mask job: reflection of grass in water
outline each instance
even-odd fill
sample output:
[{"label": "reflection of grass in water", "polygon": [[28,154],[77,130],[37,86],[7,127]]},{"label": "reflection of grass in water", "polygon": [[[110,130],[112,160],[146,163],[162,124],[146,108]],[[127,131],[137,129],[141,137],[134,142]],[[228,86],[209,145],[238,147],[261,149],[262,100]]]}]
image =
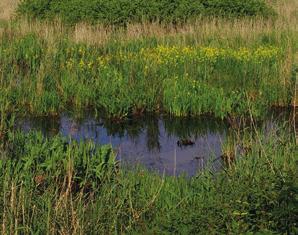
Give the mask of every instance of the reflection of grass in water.
[{"label": "reflection of grass in water", "polygon": [[166,132],[170,136],[172,135],[177,136],[182,139],[185,139],[193,137],[196,138],[200,136],[203,136],[209,133],[213,133],[217,132],[219,133],[223,133],[227,127],[225,123],[222,121],[214,118],[210,116],[210,117],[206,116],[206,117],[202,116],[204,117],[196,118],[168,118],[166,117],[163,119]]},{"label": "reflection of grass in water", "polygon": [[89,143],[80,144],[73,141],[69,146],[65,140],[58,136],[51,139],[45,139],[38,133],[23,134],[19,133],[10,133],[6,151],[0,161],[0,189],[1,199],[0,217],[3,218],[1,232],[12,233],[16,231],[26,233],[38,231],[44,233],[48,232],[79,233],[112,233],[116,232],[137,233],[147,232],[156,233],[203,233],[207,231],[214,233],[228,233],[261,232],[268,231],[281,233],[294,231],[295,215],[294,175],[297,171],[295,163],[295,145],[292,138],[283,131],[281,136],[272,135],[270,139],[266,139],[260,134],[261,140],[251,139],[251,151],[245,154],[230,168],[214,176],[209,174],[207,170],[192,179],[165,177],[140,169],[129,171],[118,167],[114,160],[114,155],[108,146],[99,147]]},{"label": "reflection of grass in water", "polygon": [[[149,24],[128,26],[127,31],[119,32],[83,24],[78,26],[74,30],[63,27],[59,24],[30,23],[22,21],[1,30],[0,59],[0,187],[0,205],[1,233],[62,233],[66,234],[157,233],[199,234],[208,232],[214,234],[257,232],[295,233],[296,195],[297,188],[295,184],[297,168],[295,146],[291,136],[286,135],[284,127],[278,134],[265,138],[263,134],[238,139],[249,151],[243,152],[229,168],[213,177],[207,170],[192,179],[163,177],[141,169],[130,171],[119,168],[109,146],[98,147],[90,143],[74,143],[69,144],[59,136],[46,140],[36,133],[24,135],[10,132],[9,113],[56,114],[65,109],[72,109],[76,112],[83,111],[87,106],[101,114],[103,105],[109,115],[122,117],[130,113],[139,113],[145,105],[147,110],[172,110],[177,115],[215,111],[221,117],[227,114],[244,114],[246,107],[244,98],[254,99],[260,94],[247,88],[256,88],[263,93],[254,111],[257,115],[259,106],[279,103],[286,104],[291,92],[286,89],[282,92],[279,82],[291,88],[290,74],[292,63],[292,54],[297,48],[294,30],[297,19],[294,15],[295,8],[289,4],[279,10],[282,14],[275,23],[252,19],[232,22],[213,19],[207,22],[203,20],[190,25],[172,27]],[[131,55],[138,54],[142,47],[159,62],[161,57],[156,48],[161,44],[168,50],[163,55],[170,55],[169,64],[176,62],[170,51],[175,47],[196,47],[227,48],[238,51],[244,46],[252,50],[262,46],[274,46],[282,52],[283,57],[261,65],[245,62],[239,67],[235,60],[209,60],[210,67],[203,66],[198,69],[190,63],[179,63],[175,69],[168,65],[144,64],[144,58],[134,61]],[[198,123],[182,124],[167,123],[166,127],[171,132],[183,136],[197,128]],[[97,63],[103,67],[109,62],[103,70],[107,80],[98,79],[98,67],[89,63],[101,56]],[[234,93],[230,96],[226,96],[229,92],[220,88],[229,87],[238,89],[242,85],[246,93]],[[206,80],[201,89],[196,83],[194,88],[191,80],[197,80],[196,73]],[[191,91],[198,92],[197,97],[206,97],[200,102],[186,95]],[[156,122],[151,122],[148,134],[157,136],[158,132],[153,132]],[[129,132],[132,137],[142,130],[143,124]],[[173,102],[172,97],[178,95],[180,102]],[[212,58],[217,54],[210,50],[208,57]],[[107,56],[115,54],[119,56],[110,60]],[[165,84],[168,96],[163,95]],[[180,76],[165,77],[172,73]],[[83,42],[75,45],[71,40]],[[157,145],[149,140],[150,147]],[[73,49],[69,56],[67,49]],[[220,97],[218,102],[212,97]]]}]

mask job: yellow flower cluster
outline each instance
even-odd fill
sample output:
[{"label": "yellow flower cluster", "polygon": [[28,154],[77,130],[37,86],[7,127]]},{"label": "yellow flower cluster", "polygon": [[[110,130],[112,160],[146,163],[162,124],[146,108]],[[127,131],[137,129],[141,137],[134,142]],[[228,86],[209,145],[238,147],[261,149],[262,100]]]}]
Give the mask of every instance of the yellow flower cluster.
[{"label": "yellow flower cluster", "polygon": [[[143,63],[146,75],[148,72],[148,68],[154,65],[160,66],[168,64],[174,66],[188,61],[199,62],[206,62],[213,63],[221,59],[230,59],[242,62],[249,62],[251,61],[261,63],[262,61],[277,58],[280,52],[279,48],[267,46],[269,47],[262,46],[255,49],[251,49],[244,47],[238,49],[210,47],[172,46],[165,46],[161,45],[153,48],[143,48],[137,52],[132,52],[120,51],[112,55],[107,55],[99,56],[88,54],[84,48],[79,48],[78,54],[74,53],[74,49],[70,49],[68,52],[71,56],[66,62],[66,66],[69,70],[75,66],[81,69],[91,69],[95,67],[105,68],[113,61],[119,64],[127,62],[133,64],[138,62]],[[75,60],[74,56],[78,57]]]},{"label": "yellow flower cluster", "polygon": [[262,47],[264,46],[260,47],[254,52],[254,56],[259,59],[262,60],[269,58],[273,58],[277,56],[278,56],[279,52],[278,48],[274,47]]},{"label": "yellow flower cluster", "polygon": [[158,64],[173,62],[179,60],[191,59],[195,60],[199,62],[205,61],[214,62],[220,58],[229,58],[244,62],[251,61],[262,61],[268,59],[276,58],[278,56],[279,52],[278,48],[272,47],[265,47],[263,46],[256,49],[255,50],[243,47],[237,50],[228,48],[229,49],[225,49],[213,47],[183,47],[171,46],[173,47],[165,46],[159,46],[152,49],[142,49],[140,53],[141,57],[142,58]]},{"label": "yellow flower cluster", "polygon": [[183,60],[187,58],[193,58],[196,56],[196,52],[195,48],[189,47],[183,47],[171,46],[173,47],[165,46],[159,46],[155,48],[149,48],[145,49],[141,49],[139,57],[146,61],[152,62],[158,64],[163,64],[172,63],[178,60]]},{"label": "yellow flower cluster", "polygon": [[115,59],[122,61],[130,61],[136,59],[136,54],[131,52],[128,52],[120,51],[115,55]]},{"label": "yellow flower cluster", "polygon": [[[91,70],[92,69],[95,67],[98,68],[107,68],[107,67],[110,62],[112,58],[111,56],[100,56],[95,59],[89,59],[83,58],[83,57],[78,60],[78,62],[73,58],[72,57],[67,60],[66,60],[65,64],[67,69],[69,69],[78,68],[82,70],[87,69]],[[63,65],[62,67],[64,67]]]},{"label": "yellow flower cluster", "polygon": [[279,51],[278,48],[274,47],[266,47],[262,46],[253,51],[246,48],[241,48],[238,50],[231,53],[234,58],[241,61],[250,61],[261,62],[265,60],[269,60],[275,58],[279,55]]},{"label": "yellow flower cluster", "polygon": [[248,49],[243,47],[236,51],[231,51],[231,57],[233,57],[238,60],[241,61],[249,61],[253,58],[252,57],[253,52]]}]

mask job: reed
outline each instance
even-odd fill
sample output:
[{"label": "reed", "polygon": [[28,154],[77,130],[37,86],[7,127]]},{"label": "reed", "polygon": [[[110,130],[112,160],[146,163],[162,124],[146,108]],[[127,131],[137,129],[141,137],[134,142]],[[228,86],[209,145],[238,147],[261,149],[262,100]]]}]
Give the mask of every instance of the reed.
[{"label": "reed", "polygon": [[231,167],[222,172],[215,173],[207,169],[193,178],[163,176],[138,168],[133,171],[125,169],[115,161],[115,155],[110,146],[97,146],[91,143],[80,143],[69,141],[58,136],[50,139],[45,138],[39,133],[9,133],[8,147],[0,162],[0,209],[1,233],[16,233],[29,234],[38,232],[43,233],[83,234],[90,233],[103,233],[107,234],[118,233],[191,233],[202,234],[208,231],[212,233],[232,233],[259,232],[294,233],[296,228],[295,187],[294,181],[297,168],[295,161],[295,144],[293,136],[287,133],[283,127],[283,131],[277,130],[265,135],[261,132],[250,137],[251,151],[237,153]]},{"label": "reed", "polygon": [[92,26],[85,23],[80,23],[73,27],[67,27],[58,21],[48,22],[17,20],[2,29],[1,44],[1,74],[3,87],[10,93],[8,102],[20,108],[20,113],[28,112],[39,115],[56,115],[67,108],[79,113],[89,108],[96,112],[103,112],[112,117],[122,118],[132,114],[138,114],[146,111],[165,112],[180,116],[195,115],[211,113],[218,117],[225,118],[229,116],[247,115],[247,103],[256,103],[252,110],[255,116],[261,116],[271,106],[287,106],[293,91],[292,67],[294,54],[297,50],[297,17],[295,13],[295,1],[288,0],[270,3],[277,12],[286,12],[274,21],[263,18],[228,19],[212,18],[207,20],[203,18],[182,25],[150,23],[128,24],[126,28],[118,28],[100,25]]},{"label": "reed", "polygon": [[[274,21],[259,17],[255,18],[232,19],[212,18],[207,19],[203,17],[199,18],[193,22],[179,25],[142,22],[143,23],[131,23],[127,25],[126,29],[120,27],[117,31],[114,26],[92,25],[85,23],[78,23],[72,28],[64,26],[59,20],[55,20],[46,22],[34,21],[29,21],[25,19],[18,20],[19,27],[10,29],[15,33],[24,35],[30,32],[34,32],[41,36],[52,38],[56,34],[63,32],[68,32],[70,37],[77,42],[83,42],[95,44],[103,44],[113,39],[116,35],[119,40],[129,40],[137,38],[152,37],[158,37],[160,38],[171,35],[179,35],[186,37],[194,34],[199,42],[206,37],[219,38],[241,37],[242,39],[253,40],[258,35],[274,31],[278,35],[281,31],[288,30],[297,31],[297,23],[298,15],[296,11],[298,3],[294,0],[283,0],[281,1],[269,1],[269,3],[278,13],[279,17]],[[3,10],[11,13],[1,17],[7,20],[14,16],[12,13],[19,1],[12,1],[2,0]],[[15,27],[16,22],[12,23]]]},{"label": "reed", "polygon": [[[68,27],[61,20],[43,21],[22,19],[12,14],[18,1],[0,0],[0,109],[0,234],[145,234],[223,234],[268,233],[297,234],[297,186],[295,181],[297,177],[296,146],[292,132],[286,124],[270,132],[255,125],[254,118],[261,119],[271,107],[289,105],[293,94],[294,80],[293,58],[298,49],[297,38],[297,0],[267,1],[279,15],[274,20],[262,17],[244,18],[201,18],[182,24],[151,22],[127,23],[125,27],[93,25],[84,22]],[[200,120],[190,123],[186,116],[208,114],[224,119],[230,120],[231,128],[236,129],[227,139],[223,146],[223,161],[227,160],[219,173],[207,168],[192,178],[163,176],[139,167],[127,168],[117,161],[117,153],[109,146],[102,146],[89,142],[78,142],[58,136],[47,138],[38,132],[22,133],[14,130],[14,116],[37,115],[50,115],[57,116],[64,111],[72,111],[77,114],[87,110],[117,119],[149,112],[164,112],[183,117],[175,120],[185,123],[185,128],[194,129],[203,124]],[[253,132],[239,128],[248,118]],[[170,133],[181,133],[170,122],[166,127]],[[180,138],[190,137],[187,133]]]},{"label": "reed", "polygon": [[17,8],[19,1],[20,0],[2,0],[0,4],[0,21],[6,21],[10,20],[10,19],[14,14],[16,8]]},{"label": "reed", "polygon": [[288,106],[292,95],[293,80],[291,76],[292,54],[292,42],[288,40],[289,34],[260,36],[259,40],[246,44],[246,40],[219,40],[218,44],[198,44],[190,38],[181,45],[179,38],[170,37],[161,41],[157,38],[150,38],[123,43],[116,41],[103,46],[74,43],[62,37],[52,42],[39,37],[35,33],[13,38],[9,32],[2,37],[0,60],[2,75],[2,87],[11,94],[7,96],[9,103],[13,103],[23,112],[29,112],[40,115],[55,114],[67,108],[80,113],[88,108],[96,112],[104,112],[111,117],[123,118],[128,115],[141,113],[145,111],[165,111],[177,116],[196,115],[211,113],[218,117],[234,116],[247,114],[247,103],[254,103],[253,112],[254,116],[260,116],[269,108],[273,106]]}]

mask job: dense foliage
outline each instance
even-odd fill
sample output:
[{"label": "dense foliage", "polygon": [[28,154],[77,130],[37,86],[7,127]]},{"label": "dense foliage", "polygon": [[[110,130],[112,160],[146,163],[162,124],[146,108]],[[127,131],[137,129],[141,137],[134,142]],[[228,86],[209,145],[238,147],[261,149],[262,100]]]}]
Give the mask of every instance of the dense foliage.
[{"label": "dense foliage", "polygon": [[18,108],[19,112],[28,112],[39,115],[50,114],[56,114],[64,109],[79,112],[89,109],[98,112],[104,112],[110,116],[120,118],[132,114],[139,114],[145,111],[155,112],[164,111],[177,116],[198,115],[211,113],[218,117],[245,115],[250,111],[254,116],[259,117],[270,107],[275,105],[286,106],[291,100],[293,82],[289,76],[281,72],[285,70],[287,53],[283,48],[273,44],[257,44],[247,47],[237,46],[233,48],[226,46],[185,45],[181,46],[161,44],[154,39],[149,39],[126,44],[118,43],[112,43],[104,47],[90,46],[83,44],[76,44],[66,40],[61,40],[50,44],[35,35],[30,34],[23,37],[15,37],[11,40],[3,36],[0,48],[0,58],[2,82],[0,89],[5,98],[3,102]]},{"label": "dense foliage", "polygon": [[221,173],[217,173],[216,177],[207,171],[191,179],[183,178],[163,177],[141,169],[132,171],[119,168],[114,155],[109,146],[97,146],[91,143],[83,143],[69,142],[59,136],[47,140],[39,133],[10,133],[7,142],[7,151],[1,152],[0,165],[0,217],[2,225],[0,229],[2,234],[20,233],[25,234],[39,233],[90,234],[113,234],[117,233],[142,234],[207,234],[241,234],[248,232],[265,234],[280,233],[295,234],[297,230],[297,186],[297,164],[295,164],[295,145],[290,138],[283,135],[279,132],[278,137],[274,134],[261,139],[261,145],[257,139],[251,141],[252,150],[231,168]]},{"label": "dense foliage", "polygon": [[274,14],[274,11],[266,4],[264,0],[248,0],[244,1],[240,0],[156,0],[91,0],[87,1],[83,0],[23,0],[19,6],[18,10],[21,14],[36,18],[49,18],[60,17],[64,22],[72,24],[83,21],[87,22],[119,25],[133,22],[152,21],[173,22],[171,23],[183,22],[201,16],[231,16],[235,17],[244,16],[260,16],[267,17]]},{"label": "dense foliage", "polygon": [[[132,22],[151,21],[169,22],[173,32],[178,32],[176,24],[204,16],[218,16],[233,17],[232,21],[218,18],[213,23],[218,25],[206,34],[189,24],[199,34],[164,36],[167,32],[155,37],[129,41],[124,38],[111,36],[102,44],[73,43],[71,35],[73,27],[66,27],[66,33],[53,34],[48,25],[42,24],[37,33],[26,33],[35,27],[35,21],[31,24],[10,25],[0,29],[0,234],[298,234],[297,217],[297,148],[290,127],[273,123],[267,124],[259,132],[259,122],[245,122],[245,129],[239,128],[244,117],[259,117],[273,106],[287,106],[293,97],[294,78],[291,74],[294,55],[297,50],[296,33],[280,25],[296,24],[291,5],[284,4],[286,8],[284,16],[290,21],[273,22],[264,18],[276,14],[261,0],[52,0],[22,0],[18,9],[19,13],[34,18],[51,20],[58,17],[68,24],[83,22],[122,25]],[[191,178],[163,176],[136,167],[126,168],[118,160],[112,146],[101,146],[89,141],[79,142],[56,135],[48,138],[38,132],[23,133],[15,130],[17,125],[13,118],[23,115],[59,115],[64,111],[72,111],[76,114],[86,110],[107,113],[109,117],[122,117],[147,111],[166,112],[179,116],[196,115],[211,113],[218,117],[229,117],[231,126],[222,145],[222,171],[215,172],[207,168]],[[184,119],[185,125],[174,127],[174,121],[164,126],[171,133],[194,130],[205,123],[198,119],[194,122]],[[251,19],[233,20],[243,16],[261,16]],[[232,28],[230,22],[238,22],[238,29]],[[118,125],[125,132],[122,122]],[[226,30],[218,32],[223,25]],[[137,132],[134,127],[129,132]]]}]

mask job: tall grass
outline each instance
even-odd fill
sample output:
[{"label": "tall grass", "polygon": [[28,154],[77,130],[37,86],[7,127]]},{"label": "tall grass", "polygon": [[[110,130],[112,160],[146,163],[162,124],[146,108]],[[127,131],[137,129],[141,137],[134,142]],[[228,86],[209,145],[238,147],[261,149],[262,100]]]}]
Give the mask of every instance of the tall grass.
[{"label": "tall grass", "polygon": [[159,233],[168,234],[172,233],[203,234],[207,232],[214,233],[241,233],[250,232],[285,233],[294,234],[297,229],[296,218],[297,214],[295,176],[297,169],[295,162],[295,148],[294,139],[284,131],[277,130],[269,135],[259,133],[260,139],[251,136],[245,140],[252,148],[241,155],[237,152],[236,161],[225,172],[213,173],[207,170],[190,179],[182,176],[176,178],[158,175],[140,168],[132,171],[119,167],[109,146],[96,146],[90,143],[69,142],[58,136],[47,140],[38,133],[10,133],[6,153],[0,160],[0,209],[1,233],[20,233],[24,234],[39,233],[87,234],[94,233],[110,234],[115,233]]},{"label": "tall grass", "polygon": [[[181,25],[148,23],[128,24],[125,29],[100,25],[92,26],[82,23],[70,28],[58,22],[44,22],[15,19],[8,23],[13,1],[3,0],[0,4],[6,4],[5,12],[0,14],[0,18],[5,20],[4,26],[0,23],[0,207],[1,233],[42,234],[110,234],[114,233],[145,234],[207,234],[280,233],[297,234],[297,181],[296,146],[291,132],[284,126],[270,133],[266,130],[254,132],[238,131],[229,136],[223,147],[223,159],[228,165],[220,172],[214,173],[207,169],[193,178],[161,176],[140,168],[131,170],[124,168],[116,160],[116,155],[110,146],[98,146],[90,142],[80,143],[57,136],[49,139],[35,132],[25,134],[13,131],[13,115],[58,115],[63,110],[104,112],[113,117],[122,117],[147,111],[166,112],[180,116],[210,113],[220,117],[249,116],[261,117],[271,106],[284,106],[289,104],[293,91],[292,67],[294,54],[297,50],[297,1],[269,1],[280,15],[274,21],[262,18],[238,19],[198,19],[194,22]],[[169,124],[166,128],[173,132],[180,132]]]},{"label": "tall grass", "polygon": [[[262,18],[238,19],[198,19],[194,22],[181,25],[148,23],[128,24],[126,28],[118,28],[100,25],[92,26],[82,23],[70,28],[60,23],[16,20],[3,30],[1,38],[0,57],[2,85],[8,94],[7,102],[17,106],[19,111],[42,115],[49,114],[56,115],[65,109],[71,109],[77,113],[89,109],[98,112],[104,112],[109,116],[120,118],[136,113],[147,111],[159,112],[163,111],[180,116],[212,113],[219,117],[236,116],[248,113],[247,103],[254,103],[253,111],[255,116],[261,116],[269,106],[287,106],[293,93],[291,73],[294,54],[297,50],[297,39],[295,1],[290,0],[271,3],[277,12],[285,12],[274,21]],[[251,56],[258,52],[263,53],[263,58]],[[245,59],[245,52],[249,58]]]},{"label": "tall grass", "polygon": [[14,104],[22,111],[28,111],[37,115],[56,114],[65,108],[80,112],[89,108],[99,112],[104,112],[109,116],[121,118],[131,114],[147,111],[163,111],[180,116],[210,113],[222,118],[232,116],[247,114],[247,102],[253,103],[254,116],[261,116],[268,107],[288,105],[292,95],[293,80],[291,76],[292,54],[292,43],[288,39],[289,35],[286,31],[283,35],[262,35],[247,45],[245,40],[235,39],[230,41],[222,40],[212,43],[207,40],[199,45],[191,36],[187,41],[181,42],[179,38],[171,37],[161,40],[157,38],[150,38],[132,41],[126,43],[118,42],[111,42],[104,46],[91,46],[84,44],[77,44],[61,37],[55,42],[50,42],[39,37],[34,34],[11,38],[10,32],[2,36],[0,61],[3,80],[2,87],[10,92],[9,102]]},{"label": "tall grass", "polygon": [[0,26],[2,21],[3,22],[9,20],[14,13],[14,12],[18,5],[19,1],[20,0],[1,0],[0,5]]},{"label": "tall grass", "polygon": [[[14,34],[25,34],[34,31],[40,36],[51,39],[55,35],[67,32],[71,38],[77,41],[97,44],[101,44],[114,39],[116,33],[118,40],[129,40],[137,38],[150,37],[163,37],[171,35],[179,35],[184,38],[190,35],[195,35],[196,40],[200,41],[206,37],[215,38],[231,38],[240,37],[249,41],[253,40],[258,35],[274,31],[277,34],[290,29],[297,32],[297,21],[298,17],[297,10],[297,2],[294,0],[288,0],[274,1],[269,1],[271,6],[278,12],[278,18],[274,21],[259,17],[238,19],[206,18],[202,17],[190,23],[180,25],[166,24],[160,24],[152,22],[130,23],[126,28],[118,28],[115,32],[115,27],[111,26],[105,26],[101,24],[93,25],[82,23],[77,24],[72,28],[66,27],[59,21],[55,20],[46,22],[34,21],[28,21],[25,19],[17,19],[17,23],[20,26],[15,29],[16,21],[12,22]],[[6,20],[14,16],[13,11],[18,1],[11,1],[3,0],[2,3],[4,5],[3,10],[5,13],[9,8],[11,14],[6,14]]]}]

